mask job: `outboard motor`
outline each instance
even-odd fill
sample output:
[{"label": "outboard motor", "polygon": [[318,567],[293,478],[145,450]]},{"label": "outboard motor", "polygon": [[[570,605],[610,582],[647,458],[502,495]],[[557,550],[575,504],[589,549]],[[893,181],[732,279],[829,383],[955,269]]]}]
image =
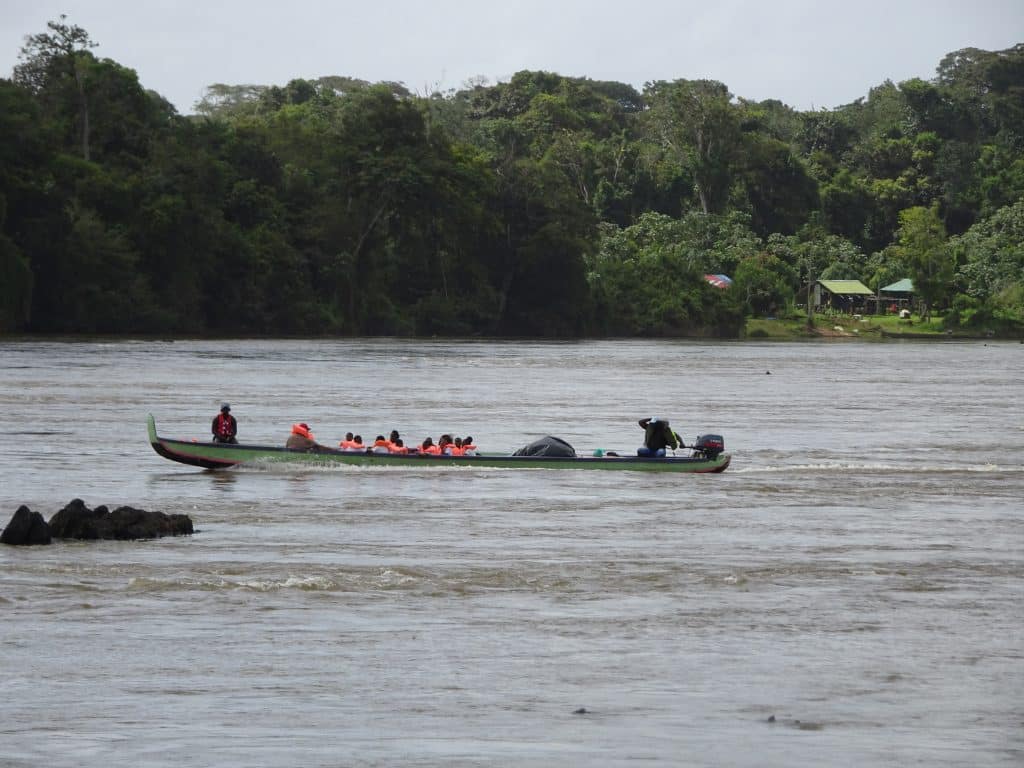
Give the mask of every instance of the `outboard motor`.
[{"label": "outboard motor", "polygon": [[692,447],[695,453],[701,453],[710,459],[716,459],[724,450],[724,439],[721,435],[709,434],[697,437]]}]

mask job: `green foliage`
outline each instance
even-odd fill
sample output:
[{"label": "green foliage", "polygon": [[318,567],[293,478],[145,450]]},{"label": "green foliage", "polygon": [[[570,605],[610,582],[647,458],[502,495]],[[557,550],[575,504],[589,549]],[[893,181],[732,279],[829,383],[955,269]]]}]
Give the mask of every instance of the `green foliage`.
[{"label": "green foliage", "polygon": [[898,252],[910,268],[915,291],[923,306],[922,317],[927,320],[930,315],[930,309],[948,293],[953,278],[953,263],[950,255],[945,231],[938,210],[938,205],[934,204],[931,208],[915,207],[900,212],[900,222]]},{"label": "green foliage", "polygon": [[[417,96],[401,83],[374,83],[337,75],[272,84],[210,85],[191,118],[179,117],[165,99],[145,89],[134,71],[93,55],[89,33],[62,18],[27,39],[12,80],[0,80],[0,331],[209,333],[534,335],[739,333],[741,312],[769,313],[800,300],[813,278],[858,278],[876,287],[912,275],[929,304],[948,304],[955,292],[965,297],[958,320],[995,322],[1020,315],[1024,160],[1024,46],[993,52],[965,48],[944,58],[933,81],[884,82],[849,106],[802,113],[776,101],[735,100],[723,82],[681,79],[648,83],[642,94],[627,84],[524,70],[493,86],[480,79],[456,91]],[[735,277],[733,290],[712,289],[702,276],[714,272]]]},{"label": "green foliage", "polygon": [[774,233],[793,234],[806,222],[810,213],[819,207],[818,184],[810,177],[804,165],[788,145],[779,140],[756,134],[749,134],[744,137],[743,159],[738,167],[746,198],[750,208],[753,228],[762,238]]},{"label": "green foliage", "polygon": [[68,137],[78,137],[83,157],[88,161],[90,154],[90,107],[92,84],[91,71],[97,62],[88,49],[98,46],[80,26],[64,24],[66,16],[62,15],[59,22],[48,22],[49,32],[28,36],[19,54],[20,63],[14,67],[13,80],[33,93],[50,117],[63,124]]},{"label": "green foliage", "polygon": [[[681,221],[657,214],[644,214],[635,225],[624,230],[605,227],[600,250],[590,264],[588,278],[596,295],[600,324],[609,335],[632,335],[679,336],[708,334],[738,335],[742,324],[743,308],[740,292],[711,287],[703,277],[711,265],[736,258],[737,250],[745,244],[756,248],[757,239],[747,230],[746,238],[739,237],[737,222],[716,221],[707,227],[697,218],[710,218],[695,213]],[[703,253],[703,247],[710,229],[731,230],[735,239],[718,254]]]},{"label": "green foliage", "polygon": [[32,274],[29,264],[16,247],[6,236],[0,234],[0,333],[22,330],[27,324],[30,314],[32,283]]},{"label": "green foliage", "polygon": [[968,308],[974,310],[974,320],[989,320],[998,316],[1017,323],[1024,323],[1024,200],[998,210],[991,218],[974,226],[967,232],[953,239],[950,245],[957,267],[956,281],[964,292],[963,299],[972,301]]},{"label": "green foliage", "polygon": [[739,263],[733,275],[734,283],[731,289],[740,292],[744,295],[748,312],[760,315],[776,313],[794,301],[795,270],[779,257],[766,251],[746,258]]},{"label": "green foliage", "polygon": [[828,234],[819,221],[811,221],[792,237],[774,234],[768,238],[765,249],[768,254],[780,260],[786,270],[775,269],[776,273],[790,280],[789,286],[795,295],[807,290],[812,283],[820,279],[861,279],[865,262],[865,255],[855,244],[840,236]]},{"label": "green foliage", "polygon": [[905,278],[912,274],[912,268],[903,250],[896,246],[889,246],[881,251],[874,253],[867,259],[861,279],[866,285],[876,291]]},{"label": "green foliage", "polygon": [[731,94],[723,83],[707,80],[677,80],[673,82],[658,81],[647,85],[644,94],[651,108],[647,120],[651,137],[678,158],[681,165],[692,174],[702,213],[720,213],[725,210],[732,181],[732,166],[740,146],[739,113],[731,104]]}]

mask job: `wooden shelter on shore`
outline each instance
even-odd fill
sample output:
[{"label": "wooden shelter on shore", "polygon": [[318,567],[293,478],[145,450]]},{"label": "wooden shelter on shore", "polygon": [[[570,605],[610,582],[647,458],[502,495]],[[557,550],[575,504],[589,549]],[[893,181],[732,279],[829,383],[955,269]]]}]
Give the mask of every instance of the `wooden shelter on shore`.
[{"label": "wooden shelter on shore", "polygon": [[876,305],[876,314],[890,313],[895,314],[911,308],[914,291],[913,281],[909,278],[905,278],[879,289]]},{"label": "wooden shelter on shore", "polygon": [[869,314],[875,311],[877,302],[874,292],[858,280],[819,280],[815,283],[813,295],[815,307],[818,311],[828,309],[839,312],[852,314],[856,313]]}]

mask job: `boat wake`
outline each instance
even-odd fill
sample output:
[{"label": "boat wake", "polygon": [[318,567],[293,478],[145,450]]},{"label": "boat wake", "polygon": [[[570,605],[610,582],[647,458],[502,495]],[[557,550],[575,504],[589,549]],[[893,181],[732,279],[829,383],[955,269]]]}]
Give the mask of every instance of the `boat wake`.
[{"label": "boat wake", "polygon": [[887,474],[934,474],[953,475],[967,473],[1024,474],[1024,466],[1007,466],[994,464],[960,465],[956,466],[902,463],[858,462],[824,462],[816,463],[777,465],[749,465],[730,468],[730,475],[785,473],[864,473]]},{"label": "boat wake", "polygon": [[226,590],[231,591],[273,592],[294,590],[305,591],[327,591],[339,589],[339,585],[333,580],[324,576],[289,576],[285,578],[250,579],[233,579],[225,577],[195,578],[186,578],[171,580],[152,578],[135,578],[130,580],[129,589],[148,592],[160,592],[168,590],[181,589],[212,591]]}]

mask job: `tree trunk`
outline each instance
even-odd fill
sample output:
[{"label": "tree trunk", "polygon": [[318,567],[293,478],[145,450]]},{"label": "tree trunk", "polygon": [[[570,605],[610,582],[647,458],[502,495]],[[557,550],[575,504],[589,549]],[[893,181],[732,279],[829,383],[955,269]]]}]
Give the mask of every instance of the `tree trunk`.
[{"label": "tree trunk", "polygon": [[704,187],[698,180],[695,185],[702,209],[703,212],[706,216],[709,212],[709,208],[707,195]]},{"label": "tree trunk", "polygon": [[807,305],[807,328],[810,329],[814,327],[813,308],[813,289],[815,282],[816,282],[812,273],[808,273]]},{"label": "tree trunk", "polygon": [[87,163],[90,159],[89,132],[90,132],[88,103],[84,87],[84,82],[77,58],[74,65],[74,73],[78,91],[80,106],[80,112],[82,127],[82,133],[81,137],[83,157]]},{"label": "tree trunk", "polygon": [[506,222],[506,242],[505,267],[498,293],[498,304],[494,327],[495,333],[499,332],[502,326],[507,306],[508,296],[514,277],[514,271],[511,225]]},{"label": "tree trunk", "polygon": [[352,255],[352,277],[350,281],[348,307],[349,320],[353,328],[358,328],[358,321],[356,292],[362,288],[362,283],[360,279],[360,263],[363,246],[379,220],[388,208],[389,201],[386,195],[382,204],[376,211],[367,227],[360,235]]}]

